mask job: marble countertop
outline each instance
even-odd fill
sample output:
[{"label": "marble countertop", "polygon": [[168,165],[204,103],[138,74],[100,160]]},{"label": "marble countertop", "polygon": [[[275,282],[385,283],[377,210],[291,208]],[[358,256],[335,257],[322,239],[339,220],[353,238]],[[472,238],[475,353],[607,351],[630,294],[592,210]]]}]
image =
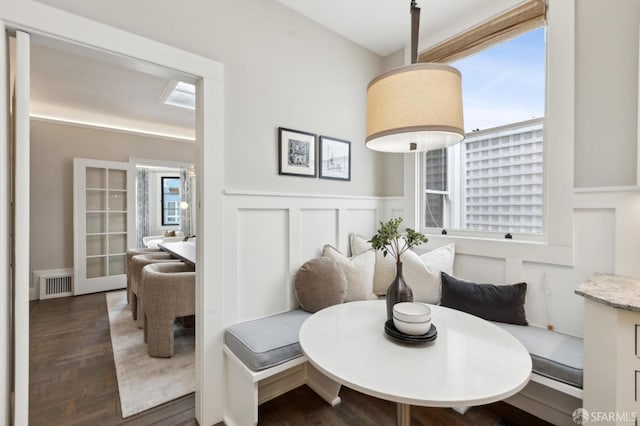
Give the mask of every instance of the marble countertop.
[{"label": "marble countertop", "polygon": [[576,288],[575,293],[584,297],[614,308],[640,312],[640,278],[622,276],[606,274],[595,274]]}]

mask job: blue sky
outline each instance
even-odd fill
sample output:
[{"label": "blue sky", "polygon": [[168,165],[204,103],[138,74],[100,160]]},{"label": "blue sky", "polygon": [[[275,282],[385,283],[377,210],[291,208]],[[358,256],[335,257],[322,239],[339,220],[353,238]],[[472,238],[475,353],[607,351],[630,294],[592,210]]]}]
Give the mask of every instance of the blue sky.
[{"label": "blue sky", "polygon": [[544,28],[540,28],[480,52],[451,64],[460,70],[462,74],[465,131],[469,132],[474,129],[485,129],[544,116],[545,70],[545,53]]}]

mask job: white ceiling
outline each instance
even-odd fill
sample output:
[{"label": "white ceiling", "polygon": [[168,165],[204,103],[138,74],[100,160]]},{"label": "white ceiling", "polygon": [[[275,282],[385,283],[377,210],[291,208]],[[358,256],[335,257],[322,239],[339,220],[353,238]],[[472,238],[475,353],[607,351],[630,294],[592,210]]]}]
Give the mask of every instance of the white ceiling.
[{"label": "white ceiling", "polygon": [[[395,52],[410,42],[410,0],[276,0],[289,8],[324,26],[383,57]],[[526,0],[418,0],[417,5],[421,8],[420,31],[421,47],[433,44],[462,30],[478,24],[525,1]]]},{"label": "white ceiling", "polygon": [[[150,69],[148,64],[133,63],[103,53],[50,41],[35,40],[32,46],[31,111],[33,116],[125,129],[194,140],[195,112],[166,106],[159,99],[170,82],[171,71]],[[409,43],[410,23],[409,0],[277,0],[278,2],[381,56],[386,56],[399,50]],[[421,10],[421,49],[511,8],[526,0],[422,0],[417,3]]]},{"label": "white ceiling", "polygon": [[84,124],[140,131],[147,133],[184,139],[193,139],[195,134],[195,115],[193,111],[167,106],[160,98],[172,80],[136,70],[120,64],[108,55],[92,54],[74,49],[62,49],[33,42],[31,50],[31,116],[37,118],[54,119]]}]

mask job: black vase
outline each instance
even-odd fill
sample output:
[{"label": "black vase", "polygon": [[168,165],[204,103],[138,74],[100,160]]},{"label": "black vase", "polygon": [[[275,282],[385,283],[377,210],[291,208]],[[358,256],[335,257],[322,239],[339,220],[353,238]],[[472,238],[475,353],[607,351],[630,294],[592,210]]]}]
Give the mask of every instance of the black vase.
[{"label": "black vase", "polygon": [[413,302],[413,292],[404,279],[402,272],[402,262],[396,262],[396,276],[387,289],[386,295],[387,313],[387,320],[393,321],[393,307],[396,303],[403,302]]}]

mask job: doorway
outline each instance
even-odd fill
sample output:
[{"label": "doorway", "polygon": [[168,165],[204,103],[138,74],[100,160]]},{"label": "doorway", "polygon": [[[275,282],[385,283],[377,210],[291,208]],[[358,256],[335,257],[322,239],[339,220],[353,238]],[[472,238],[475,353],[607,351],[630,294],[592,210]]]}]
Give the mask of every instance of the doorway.
[{"label": "doorway", "polygon": [[[79,18],[70,17],[52,9],[42,9],[40,5],[28,2],[3,11],[3,17],[14,23],[10,29],[30,28],[32,38],[40,32],[76,43],[73,48],[84,43],[89,39],[97,47],[104,51],[117,52],[116,59],[121,62],[131,63],[131,58],[141,58],[146,65],[159,64],[171,70],[184,70],[197,85],[200,96],[197,123],[198,168],[203,170],[206,163],[218,172],[205,175],[198,187],[198,197],[204,210],[209,209],[215,222],[221,217],[222,195],[222,158],[214,154],[222,150],[223,131],[221,67],[216,63],[133,35],[125,32],[96,25],[93,31],[87,31],[87,23]],[[208,277],[217,282],[213,275],[221,274],[221,259],[209,269],[204,263],[198,271],[197,285],[198,347],[197,355],[199,390],[196,395],[196,415],[203,424],[213,423],[222,416],[222,402],[219,393],[221,379],[211,379],[211,377],[221,377],[222,357],[217,351],[205,359],[204,348],[217,344],[217,333],[212,328],[222,328],[220,288],[203,288],[203,278]],[[15,258],[20,259],[21,263],[16,262],[16,277],[21,276],[20,282],[15,283],[17,287],[25,285],[29,261],[30,257],[28,244],[16,250]],[[28,325],[28,297],[16,295],[13,324]],[[28,391],[21,384],[28,379],[28,371],[16,367],[15,376],[15,400],[28,401]],[[211,235],[212,242],[222,233],[222,227],[213,224],[206,227],[200,213],[197,220],[200,234]],[[25,214],[28,219],[28,190],[27,193],[17,193],[15,218]],[[15,360],[22,358],[28,353],[28,340],[16,333]],[[24,405],[16,408],[13,419],[17,423],[27,423],[28,417]],[[217,255],[218,249],[206,242],[198,246],[198,259],[208,252]],[[30,156],[18,159],[15,170],[30,170]],[[16,240],[29,235],[29,226],[16,226]],[[8,94],[2,93],[2,104],[8,105]],[[30,17],[38,16],[37,22],[30,22]],[[206,406],[202,404],[203,400],[214,401]],[[3,147],[8,144],[7,139],[2,138]],[[208,196],[204,189],[213,190]]]}]

